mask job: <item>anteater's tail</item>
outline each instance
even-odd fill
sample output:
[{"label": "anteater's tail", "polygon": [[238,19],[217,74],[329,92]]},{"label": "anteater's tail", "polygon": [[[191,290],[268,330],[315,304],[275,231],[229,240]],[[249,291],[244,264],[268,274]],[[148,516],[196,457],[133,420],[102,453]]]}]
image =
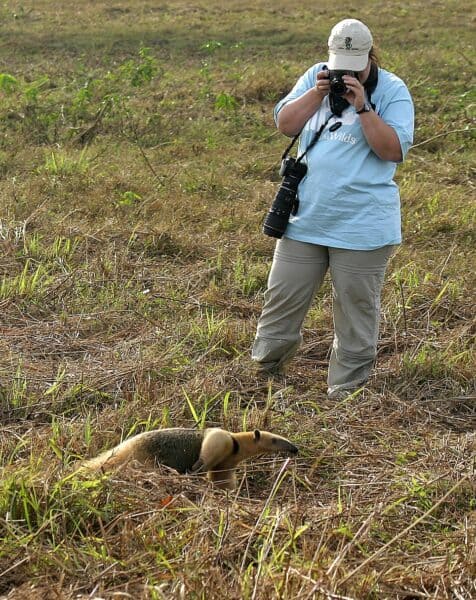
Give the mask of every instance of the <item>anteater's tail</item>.
[{"label": "anteater's tail", "polygon": [[81,465],[80,470],[89,472],[101,470],[112,470],[126,463],[134,457],[135,451],[137,444],[137,439],[133,438],[125,441],[112,449],[103,452],[97,456],[91,459],[86,461]]}]

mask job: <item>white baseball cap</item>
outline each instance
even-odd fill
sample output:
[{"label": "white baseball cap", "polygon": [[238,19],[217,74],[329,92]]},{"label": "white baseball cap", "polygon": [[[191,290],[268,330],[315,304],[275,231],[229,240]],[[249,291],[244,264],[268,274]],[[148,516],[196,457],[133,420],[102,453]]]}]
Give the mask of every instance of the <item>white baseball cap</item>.
[{"label": "white baseball cap", "polygon": [[373,44],[372,34],[366,25],[357,19],[346,19],[336,24],[331,31],[328,41],[329,55],[328,68],[331,70],[344,70],[361,71],[365,69],[368,63],[369,52]]}]

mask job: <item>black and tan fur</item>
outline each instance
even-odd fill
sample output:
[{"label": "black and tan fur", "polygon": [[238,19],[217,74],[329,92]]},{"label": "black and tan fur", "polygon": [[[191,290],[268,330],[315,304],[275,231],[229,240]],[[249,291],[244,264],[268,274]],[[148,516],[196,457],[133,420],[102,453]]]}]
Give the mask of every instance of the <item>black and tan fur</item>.
[{"label": "black and tan fur", "polygon": [[148,466],[160,464],[173,468],[180,473],[193,472],[206,472],[209,480],[222,489],[233,489],[236,485],[235,471],[238,464],[244,460],[264,453],[278,453],[297,454],[298,448],[285,438],[266,431],[260,431],[232,433],[219,428],[211,428],[200,431],[195,429],[172,428],[141,433],[123,442],[111,450],[106,451],[83,464],[81,470],[92,471],[101,469],[108,470],[113,469],[131,460],[135,460]]}]

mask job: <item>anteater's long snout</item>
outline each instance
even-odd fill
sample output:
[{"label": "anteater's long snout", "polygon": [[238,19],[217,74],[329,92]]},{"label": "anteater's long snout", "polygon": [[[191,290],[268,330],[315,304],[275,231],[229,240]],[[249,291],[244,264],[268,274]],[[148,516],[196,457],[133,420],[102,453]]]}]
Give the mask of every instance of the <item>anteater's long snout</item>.
[{"label": "anteater's long snout", "polygon": [[277,438],[276,447],[281,451],[292,455],[296,455],[299,451],[297,446],[296,446],[288,440],[284,438]]},{"label": "anteater's long snout", "polygon": [[298,447],[291,443],[289,443],[288,446],[288,452],[293,455],[298,454]]}]

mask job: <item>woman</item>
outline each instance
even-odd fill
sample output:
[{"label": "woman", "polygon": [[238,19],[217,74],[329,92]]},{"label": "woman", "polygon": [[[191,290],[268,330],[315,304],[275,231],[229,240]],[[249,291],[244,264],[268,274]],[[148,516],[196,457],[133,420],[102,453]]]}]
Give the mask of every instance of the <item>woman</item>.
[{"label": "woman", "polygon": [[[299,209],[289,221],[283,238],[277,242],[262,313],[258,325],[251,358],[267,373],[278,372],[292,357],[302,341],[301,327],[312,300],[329,268],[333,287],[334,338],[328,373],[328,395],[337,397],[356,389],[368,379],[375,359],[379,325],[380,297],[387,262],[395,245],[401,243],[400,204],[398,189],[393,179],[397,163],[402,161],[413,140],[414,111],[411,97],[405,84],[396,76],[378,66],[371,33],[365,24],[355,19],[345,19],[332,29],[329,39],[329,61],[312,66],[298,81],[294,88],[275,108],[275,118],[279,131],[288,136],[300,135],[299,154],[310,148],[304,158],[308,171],[298,187]],[[341,76],[340,94],[330,87],[336,70],[352,72]],[[320,130],[318,142],[309,146]]]}]

